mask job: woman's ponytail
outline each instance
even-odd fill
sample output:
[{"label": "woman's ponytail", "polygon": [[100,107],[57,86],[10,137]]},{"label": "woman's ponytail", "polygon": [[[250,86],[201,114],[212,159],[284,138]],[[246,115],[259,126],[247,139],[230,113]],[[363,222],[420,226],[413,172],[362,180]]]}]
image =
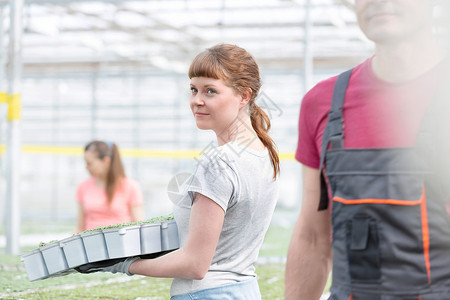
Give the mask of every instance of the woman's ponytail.
[{"label": "woman's ponytail", "polygon": [[279,160],[277,148],[275,143],[268,133],[271,127],[270,119],[266,113],[253,101],[250,104],[250,117],[253,128],[261,141],[268,150],[270,156],[274,171],[274,178],[276,178],[280,171]]},{"label": "woman's ponytail", "polygon": [[107,176],[106,181],[106,189],[108,202],[111,203],[116,189],[117,187],[125,176],[124,168],[122,162],[120,158],[119,149],[115,143],[106,143],[109,149],[110,157],[110,165]]}]

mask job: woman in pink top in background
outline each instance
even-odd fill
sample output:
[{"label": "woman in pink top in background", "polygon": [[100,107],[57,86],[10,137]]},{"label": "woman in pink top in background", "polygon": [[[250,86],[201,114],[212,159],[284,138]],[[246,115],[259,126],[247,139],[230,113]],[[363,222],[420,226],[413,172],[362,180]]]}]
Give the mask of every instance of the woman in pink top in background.
[{"label": "woman in pink top in background", "polygon": [[85,146],[84,158],[86,163],[86,168],[91,176],[79,184],[77,191],[77,199],[79,203],[78,223],[77,232],[114,224],[139,221],[143,219],[143,208],[142,210],[143,199],[139,184],[135,181],[126,177],[117,146],[113,143],[108,143],[101,141],[92,141]]}]

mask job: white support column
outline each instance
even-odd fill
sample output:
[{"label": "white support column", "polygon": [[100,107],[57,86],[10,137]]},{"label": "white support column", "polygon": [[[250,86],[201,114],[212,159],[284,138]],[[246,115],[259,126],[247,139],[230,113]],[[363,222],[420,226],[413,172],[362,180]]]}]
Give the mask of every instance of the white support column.
[{"label": "white support column", "polygon": [[20,198],[19,194],[20,176],[20,159],[21,145],[20,122],[21,98],[20,87],[22,72],[21,45],[21,40],[23,28],[22,23],[23,0],[10,0],[10,14],[9,49],[8,53],[9,61],[7,73],[8,85],[7,97],[8,105],[8,131],[6,156],[7,170],[7,187],[6,210],[6,253],[11,254],[19,254],[20,226]]},{"label": "white support column", "polygon": [[[5,103],[5,105],[7,101],[6,84],[6,77],[5,79],[6,71],[6,60],[5,58],[7,55],[5,47],[5,36],[4,32],[5,30],[4,25],[5,15],[5,11],[6,11],[3,6],[0,6],[0,104]],[[0,116],[0,123],[2,119]]]},{"label": "white support column", "polygon": [[4,6],[0,6],[0,104],[2,103],[6,103],[6,96],[7,92],[6,83],[6,60],[7,52],[6,54],[5,34],[4,21],[6,17],[6,10]]},{"label": "white support column", "polygon": [[[0,172],[0,179],[5,175],[4,161],[5,163],[4,153],[3,153],[5,145],[5,138],[2,134],[2,128],[5,123],[3,112],[4,106],[6,107],[6,81],[5,76],[6,64],[5,33],[4,35],[5,27],[4,29],[5,11],[6,11],[3,6],[0,6],[0,109]],[[6,193],[0,186],[0,196],[2,200],[0,202],[3,213],[0,216],[1,223],[3,223],[6,215],[4,208],[5,203],[3,199],[6,199]]]},{"label": "white support column", "polygon": [[304,93],[306,93],[311,87],[312,78],[313,74],[313,56],[312,52],[311,31],[312,26],[311,13],[311,0],[305,0],[305,11],[304,34],[304,58],[303,75],[303,79]]},{"label": "white support column", "polygon": [[98,73],[99,72],[97,69],[93,71],[91,78],[91,89],[92,93],[91,104],[91,136],[90,140],[99,139],[98,132],[98,101],[97,97]]},{"label": "white support column", "polygon": [[[6,81],[5,76],[6,64],[5,37],[4,31],[5,31],[4,25],[5,15],[5,10],[3,6],[0,6],[0,108],[1,106],[0,114],[3,110],[3,106],[6,106]],[[3,154],[4,144],[5,142],[3,137],[1,131],[0,131],[0,178],[5,175],[4,163],[5,159]],[[4,222],[4,218],[6,215],[4,208],[3,200],[0,202],[2,205],[1,210],[3,211],[0,217],[1,222]],[[6,199],[6,192],[3,191],[3,189],[0,189],[1,193],[0,194],[1,199],[5,199]],[[3,124],[4,120],[4,116],[0,115],[0,130],[2,129]]]},{"label": "white support column", "polygon": [[[5,57],[6,57],[4,40],[5,42],[4,33],[4,22],[5,18],[4,13],[5,10],[3,6],[0,6],[0,93],[6,93],[5,82],[5,75],[6,61]],[[2,100],[0,100],[1,104]]]}]

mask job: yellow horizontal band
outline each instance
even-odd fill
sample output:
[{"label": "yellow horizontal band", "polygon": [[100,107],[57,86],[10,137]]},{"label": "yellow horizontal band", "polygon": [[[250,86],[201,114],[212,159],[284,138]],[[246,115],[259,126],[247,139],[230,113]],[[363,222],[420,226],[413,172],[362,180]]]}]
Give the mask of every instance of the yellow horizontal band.
[{"label": "yellow horizontal band", "polygon": [[5,93],[0,93],[0,103],[7,103],[7,94]]},{"label": "yellow horizontal band", "polygon": [[79,155],[83,154],[84,150],[83,148],[79,147],[68,147],[48,146],[22,146],[22,151],[27,152],[41,153],[58,154],[64,154]]},{"label": "yellow horizontal band", "polygon": [[21,112],[21,95],[19,94],[15,94],[11,95],[7,95],[8,111],[8,120],[12,121],[13,120],[20,120]]},{"label": "yellow horizontal band", "polygon": [[120,153],[126,156],[139,157],[160,157],[181,158],[191,158],[200,156],[201,151],[167,151],[160,151],[138,150],[124,149],[120,151]]},{"label": "yellow horizontal band", "polygon": [[295,160],[295,156],[294,153],[279,153],[279,159],[282,160]]},{"label": "yellow horizontal band", "polygon": [[21,98],[20,94],[16,94],[12,95],[5,93],[0,93],[0,103],[7,103],[8,105],[8,120],[10,121],[15,120],[19,120],[20,119],[21,111]]},{"label": "yellow horizontal band", "polygon": [[[200,151],[177,151],[179,152],[161,151],[140,150],[132,149],[122,149],[120,151],[121,155],[135,157],[161,157],[184,158],[191,158],[199,155]],[[47,146],[23,146],[22,149],[25,152],[45,153],[56,154],[61,154],[80,155],[84,153],[84,148],[80,147],[69,147]]]},{"label": "yellow horizontal band", "polygon": [[[153,151],[149,150],[129,149],[124,149],[119,152],[124,156],[137,157],[163,157],[168,158],[187,159],[201,156],[202,150],[175,151]],[[23,146],[21,150],[25,152],[38,153],[58,154],[73,155],[82,155],[85,150],[81,147],[73,147],[51,146]],[[282,160],[294,160],[294,153],[280,153],[278,157]],[[2,154],[6,149],[5,145],[0,145],[0,154]]]}]

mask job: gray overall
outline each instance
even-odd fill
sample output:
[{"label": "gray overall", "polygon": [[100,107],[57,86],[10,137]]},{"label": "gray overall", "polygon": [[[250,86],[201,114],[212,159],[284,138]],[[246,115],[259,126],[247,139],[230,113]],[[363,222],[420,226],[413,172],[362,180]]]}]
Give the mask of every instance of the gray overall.
[{"label": "gray overall", "polygon": [[[342,109],[351,69],[338,77],[334,91],[332,104],[323,138],[320,171],[324,166],[324,172],[321,176],[321,198],[319,210],[327,209],[329,204],[328,193],[325,182],[325,174],[328,181],[332,199],[333,260],[331,300],[450,300],[450,219],[444,207],[450,196],[450,181],[444,182],[443,178],[450,179],[449,170],[448,125],[437,123],[450,117],[447,105],[449,99],[440,100],[436,98],[426,113],[419,132],[416,147],[372,149],[343,149],[344,135]],[[445,139],[437,129],[444,125]],[[446,111],[441,118],[434,115]]]}]

